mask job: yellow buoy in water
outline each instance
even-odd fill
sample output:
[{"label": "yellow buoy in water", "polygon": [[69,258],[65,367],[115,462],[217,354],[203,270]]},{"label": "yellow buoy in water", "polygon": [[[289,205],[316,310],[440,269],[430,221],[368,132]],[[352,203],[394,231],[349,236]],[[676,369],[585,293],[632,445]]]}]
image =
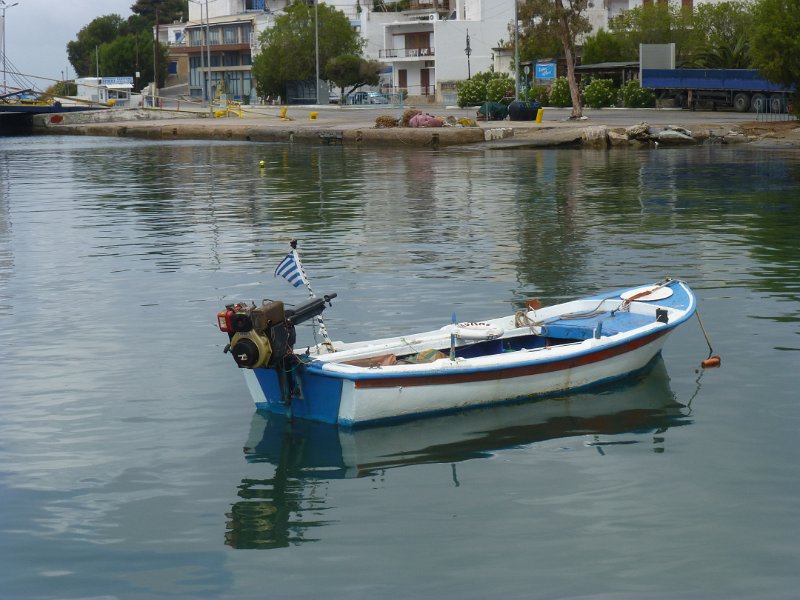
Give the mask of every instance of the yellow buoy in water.
[{"label": "yellow buoy in water", "polygon": [[259,167],[263,169],[264,167],[265,169],[265,161],[263,160],[262,159],[259,163]]},{"label": "yellow buoy in water", "polygon": [[310,112],[310,120],[316,120],[318,115],[318,112]]}]

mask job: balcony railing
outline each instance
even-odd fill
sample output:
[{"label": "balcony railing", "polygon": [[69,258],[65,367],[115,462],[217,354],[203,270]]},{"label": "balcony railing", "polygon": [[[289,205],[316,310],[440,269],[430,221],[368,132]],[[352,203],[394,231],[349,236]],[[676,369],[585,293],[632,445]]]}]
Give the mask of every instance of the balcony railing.
[{"label": "balcony railing", "polygon": [[431,47],[429,48],[394,49],[383,49],[379,50],[379,58],[405,58],[428,57],[435,56],[435,48]]}]

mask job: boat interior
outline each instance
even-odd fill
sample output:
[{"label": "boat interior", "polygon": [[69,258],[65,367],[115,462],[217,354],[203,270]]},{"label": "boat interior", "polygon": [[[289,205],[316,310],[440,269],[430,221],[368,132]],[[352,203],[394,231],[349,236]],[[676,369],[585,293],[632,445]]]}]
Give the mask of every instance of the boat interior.
[{"label": "boat interior", "polygon": [[[655,310],[651,305],[645,312],[612,310],[588,313],[559,314],[539,325],[518,327],[514,317],[494,320],[487,323],[502,328],[500,336],[494,339],[474,340],[455,339],[454,353],[456,358],[469,359],[521,351],[530,351],[569,344],[577,344],[592,338],[606,338],[658,322],[667,322],[666,310]],[[450,356],[451,349],[450,336],[450,325],[439,331],[416,336],[378,340],[343,347],[342,351],[322,357],[326,362],[335,362],[352,366],[372,368],[383,366],[429,363]]]}]

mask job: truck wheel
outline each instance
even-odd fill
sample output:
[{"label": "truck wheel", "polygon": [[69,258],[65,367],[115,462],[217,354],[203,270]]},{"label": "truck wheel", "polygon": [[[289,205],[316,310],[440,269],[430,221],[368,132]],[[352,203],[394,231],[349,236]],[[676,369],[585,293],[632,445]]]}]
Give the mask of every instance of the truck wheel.
[{"label": "truck wheel", "polygon": [[738,112],[747,112],[750,107],[750,98],[748,94],[744,93],[737,93],[733,98],[733,105],[734,109]]},{"label": "truck wheel", "polygon": [[767,112],[767,100],[765,94],[757,93],[752,95],[751,102],[751,112],[762,113]]},{"label": "truck wheel", "polygon": [[779,114],[785,112],[785,105],[782,96],[771,96],[769,99],[769,109],[770,113],[777,113]]}]

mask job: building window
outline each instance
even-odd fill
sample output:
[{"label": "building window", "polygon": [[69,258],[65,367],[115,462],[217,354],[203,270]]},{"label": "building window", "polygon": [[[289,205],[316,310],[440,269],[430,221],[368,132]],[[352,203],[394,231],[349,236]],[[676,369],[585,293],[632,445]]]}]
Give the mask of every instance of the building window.
[{"label": "building window", "polygon": [[251,89],[253,89],[251,74],[250,72],[243,72],[243,96],[249,98],[251,93]]},{"label": "building window", "polygon": [[194,56],[189,58],[190,76],[190,86],[195,87],[202,87],[203,83],[201,60],[199,56]]},{"label": "building window", "polygon": [[238,27],[233,26],[229,26],[224,28],[224,44],[233,44],[238,43]]},{"label": "building window", "polygon": [[241,57],[241,64],[245,66],[253,65],[252,64],[252,56],[249,54],[242,54]]},{"label": "building window", "polygon": [[241,97],[241,87],[238,75],[234,73],[235,74],[230,74],[226,81],[226,89],[229,96],[234,98]]},{"label": "building window", "polygon": [[235,66],[239,66],[239,58],[238,54],[234,53],[224,53],[223,60],[224,66],[228,67]]},{"label": "building window", "polygon": [[265,0],[245,0],[245,10],[249,11],[252,10],[259,10],[263,11],[266,7]]},{"label": "building window", "polygon": [[197,46],[202,45],[202,38],[201,29],[191,29],[190,32],[190,44],[193,46]]}]

